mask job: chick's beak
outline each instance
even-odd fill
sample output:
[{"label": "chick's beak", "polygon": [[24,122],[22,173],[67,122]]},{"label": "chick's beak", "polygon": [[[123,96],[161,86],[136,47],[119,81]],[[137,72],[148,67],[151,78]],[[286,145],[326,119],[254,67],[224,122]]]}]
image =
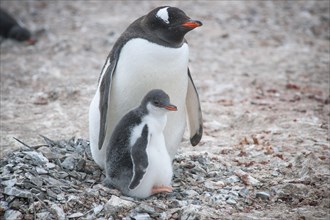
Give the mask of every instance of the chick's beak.
[{"label": "chick's beak", "polygon": [[170,105],[165,105],[164,108],[170,111],[177,111],[177,107],[175,105],[169,104]]}]

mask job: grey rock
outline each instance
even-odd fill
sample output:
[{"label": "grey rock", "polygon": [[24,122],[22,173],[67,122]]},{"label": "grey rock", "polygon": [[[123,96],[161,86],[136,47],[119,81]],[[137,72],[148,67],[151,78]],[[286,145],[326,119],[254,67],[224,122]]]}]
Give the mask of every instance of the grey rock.
[{"label": "grey rock", "polygon": [[68,173],[64,171],[60,171],[59,173],[58,171],[58,177],[62,179],[63,179],[69,176],[69,174]]},{"label": "grey rock", "polygon": [[212,205],[224,204],[224,203],[229,196],[228,195],[220,194],[214,194],[216,195],[212,195],[210,198],[210,201]]},{"label": "grey rock", "polygon": [[136,220],[151,220],[152,219],[149,214],[145,213],[137,213],[136,215],[132,215],[131,217]]},{"label": "grey rock", "polygon": [[76,170],[79,171],[83,171],[86,165],[86,160],[82,159],[79,159],[76,165]]},{"label": "grey rock", "polygon": [[55,159],[60,158],[63,156],[61,155],[56,153],[51,150],[52,149],[46,146],[41,146],[43,147],[38,148],[39,153],[40,152],[46,157],[50,160],[54,160]]},{"label": "grey rock", "polygon": [[244,198],[249,194],[249,190],[246,188],[244,188],[239,191],[239,195]]},{"label": "grey rock", "polygon": [[230,191],[229,194],[230,195],[237,198],[239,195],[239,193],[235,191]]},{"label": "grey rock", "polygon": [[256,194],[256,198],[260,198],[264,200],[269,200],[270,198],[270,194],[267,192],[259,191],[261,192],[257,192]]},{"label": "grey rock", "polygon": [[199,195],[195,190],[189,189],[187,191],[186,189],[183,193],[183,195],[189,198],[192,198]]},{"label": "grey rock", "polygon": [[4,201],[0,201],[0,210],[2,210],[6,211],[9,207],[8,206],[8,202]]},{"label": "grey rock", "polygon": [[43,168],[39,167],[36,167],[36,169],[37,173],[43,175],[41,174],[46,174],[49,172]]},{"label": "grey rock", "polygon": [[66,157],[62,163],[61,164],[64,169],[73,170],[75,167],[77,163],[76,159],[72,157]]},{"label": "grey rock", "polygon": [[220,172],[216,171],[210,171],[212,172],[208,172],[207,177],[215,177],[220,176]]},{"label": "grey rock", "polygon": [[167,205],[164,203],[167,201],[157,200],[159,201],[155,201],[152,203],[153,207],[164,210],[167,209]]},{"label": "grey rock", "polygon": [[50,208],[51,208],[51,209],[55,214],[57,219],[60,220],[65,220],[66,218],[66,216],[62,208],[58,205],[54,203],[53,203]]},{"label": "grey rock", "polygon": [[85,215],[83,214],[85,213],[78,212],[76,213],[74,213],[66,217],[69,219],[72,218],[79,218]]},{"label": "grey rock", "polygon": [[243,182],[247,185],[257,186],[260,185],[260,181],[253,177],[247,173],[240,169],[234,171],[235,175],[237,175],[242,181]]},{"label": "grey rock", "polygon": [[108,200],[104,207],[104,208],[106,212],[115,214],[124,209],[130,209],[134,208],[135,204],[134,202],[128,201],[120,198],[114,195],[112,195],[110,199],[111,200]]},{"label": "grey rock", "polygon": [[276,194],[277,197],[281,199],[282,198],[295,198],[299,199],[301,198],[305,198],[309,191],[308,187],[304,184],[299,183],[295,184],[289,183],[287,184],[283,184],[272,187],[272,189]]},{"label": "grey rock", "polygon": [[194,166],[196,167],[192,168],[191,172],[192,172],[199,175],[206,175],[207,173],[203,168],[199,166]]},{"label": "grey rock", "polygon": [[29,172],[27,172],[26,174],[25,172],[25,177],[27,177],[31,182],[32,183],[37,186],[39,187],[42,186],[43,182],[42,178],[41,177],[37,177],[35,176]]},{"label": "grey rock", "polygon": [[158,217],[160,220],[164,220],[169,219],[169,217],[166,212],[162,212],[161,214],[160,212]]},{"label": "grey rock", "polygon": [[65,199],[65,194],[63,193],[59,193],[61,194],[57,194],[56,199],[59,201],[64,201]]},{"label": "grey rock", "polygon": [[6,211],[5,210],[4,219],[10,220],[14,219],[12,220],[17,219],[22,219],[23,217],[22,213],[16,210],[12,210],[10,209]]},{"label": "grey rock", "polygon": [[219,219],[219,217],[218,213],[214,213],[217,212],[213,209],[211,209],[206,206],[196,205],[191,204],[181,209],[181,211],[178,217],[179,219],[184,220],[206,219]]},{"label": "grey rock", "polygon": [[279,172],[278,171],[274,171],[270,174],[275,177],[279,176]]},{"label": "grey rock", "polygon": [[152,214],[156,212],[155,209],[156,208],[152,208],[154,207],[148,205],[144,203],[143,203],[140,205],[135,209],[136,211],[141,213],[144,212],[151,214]]},{"label": "grey rock", "polygon": [[57,199],[57,194],[52,191],[53,190],[47,189],[47,194],[48,196],[53,198],[56,199]]},{"label": "grey rock", "polygon": [[35,162],[36,165],[40,164],[40,165],[48,163],[49,161],[42,153],[34,151],[24,151],[23,153],[29,156],[31,160]]},{"label": "grey rock", "polygon": [[63,183],[58,180],[52,177],[48,176],[47,176],[42,179],[45,181],[50,185],[56,185],[54,186],[63,185],[61,184]]},{"label": "grey rock", "polygon": [[30,192],[33,194],[38,194],[42,192],[40,189],[33,188],[29,190],[31,191]]},{"label": "grey rock", "polygon": [[240,181],[240,178],[237,176],[234,175],[229,177],[226,179],[226,182],[231,183],[235,183]]},{"label": "grey rock", "polygon": [[213,182],[211,181],[205,181],[204,186],[208,189],[214,189],[217,187],[215,187]]},{"label": "grey rock", "polygon": [[201,206],[197,205],[191,205],[184,207],[181,211],[180,215],[180,219],[185,220],[189,220],[202,219],[202,216],[200,215],[200,211],[202,208]]},{"label": "grey rock", "polygon": [[97,189],[92,188],[94,189],[92,189],[88,188],[90,189],[86,189],[85,191],[88,196],[92,196],[95,197],[99,196],[100,191]]},{"label": "grey rock", "polygon": [[50,219],[50,213],[48,212],[41,212],[36,214],[36,219]]},{"label": "grey rock", "polygon": [[232,199],[234,198],[229,197],[226,201],[227,204],[232,205],[236,205],[237,204],[236,200]]},{"label": "grey rock", "polygon": [[50,170],[54,169],[56,166],[54,163],[46,163],[46,167]]},{"label": "grey rock", "polygon": [[43,182],[42,178],[38,177],[32,177],[30,180],[32,183],[39,187],[41,187],[43,183]]},{"label": "grey rock", "polygon": [[9,179],[11,180],[6,180],[1,182],[1,186],[2,185],[9,187],[13,187],[17,182],[17,179]]},{"label": "grey rock", "polygon": [[101,204],[99,205],[97,205],[97,206],[93,208],[93,212],[96,217],[103,209],[105,207]]},{"label": "grey rock", "polygon": [[17,197],[26,198],[31,198],[32,196],[31,192],[30,192],[26,190],[22,190],[15,187],[5,187],[4,192],[4,194],[13,196]]}]

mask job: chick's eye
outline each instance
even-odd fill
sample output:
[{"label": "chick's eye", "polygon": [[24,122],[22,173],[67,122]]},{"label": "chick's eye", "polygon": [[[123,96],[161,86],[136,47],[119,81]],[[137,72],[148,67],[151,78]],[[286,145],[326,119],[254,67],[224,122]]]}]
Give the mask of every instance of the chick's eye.
[{"label": "chick's eye", "polygon": [[159,105],[159,101],[154,101],[155,106],[156,105]]}]

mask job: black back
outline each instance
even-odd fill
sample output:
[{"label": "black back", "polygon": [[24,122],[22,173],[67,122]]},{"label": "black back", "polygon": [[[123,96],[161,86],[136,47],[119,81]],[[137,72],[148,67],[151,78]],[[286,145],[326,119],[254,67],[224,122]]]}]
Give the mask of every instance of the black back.
[{"label": "black back", "polygon": [[133,175],[133,166],[130,149],[129,143],[131,134],[133,128],[141,123],[141,119],[145,113],[142,108],[136,108],[124,116],[117,125],[114,130],[108,146],[107,147],[106,162],[106,166],[107,178],[111,179],[111,184],[115,187],[121,189],[124,193],[128,190],[128,186],[130,182]]}]

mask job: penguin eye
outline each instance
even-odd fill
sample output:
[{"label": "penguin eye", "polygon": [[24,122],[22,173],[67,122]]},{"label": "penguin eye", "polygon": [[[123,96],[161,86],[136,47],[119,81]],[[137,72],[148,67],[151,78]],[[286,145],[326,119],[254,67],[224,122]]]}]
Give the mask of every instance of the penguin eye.
[{"label": "penguin eye", "polygon": [[154,103],[154,105],[159,106],[160,102],[159,104],[159,101],[155,100]]}]

